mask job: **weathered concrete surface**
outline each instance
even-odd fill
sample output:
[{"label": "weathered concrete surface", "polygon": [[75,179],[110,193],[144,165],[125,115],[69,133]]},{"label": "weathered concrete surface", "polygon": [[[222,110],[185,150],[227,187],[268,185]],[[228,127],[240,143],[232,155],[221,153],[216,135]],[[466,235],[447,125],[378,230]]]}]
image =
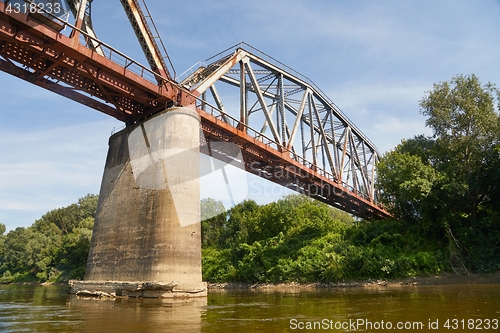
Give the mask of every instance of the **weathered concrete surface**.
[{"label": "weathered concrete surface", "polygon": [[104,293],[116,297],[158,298],[180,298],[203,297],[207,297],[207,288],[199,289],[182,290],[177,288],[176,284],[164,284],[152,282],[148,282],[104,281],[79,281],[71,280],[69,283],[69,293],[76,294],[87,291],[90,293]]},{"label": "weathered concrete surface", "polygon": [[[199,180],[199,116],[194,110],[183,108],[172,108],[157,116],[162,118],[148,120],[144,125],[140,124],[112,135],[109,141],[109,149],[101,187],[97,212],[84,281],[72,281],[71,293],[81,290],[112,292],[119,290],[133,293],[134,288],[122,288],[120,284],[132,282],[140,284],[146,282],[174,286],[176,291],[172,293],[172,288],[153,292],[136,288],[138,293],[145,297],[169,296],[164,294],[181,295],[183,291],[190,296],[206,296],[206,284],[202,282],[201,265],[200,193]],[[134,129],[140,129],[144,135],[145,140],[141,143],[153,158],[148,168],[144,168],[143,173],[134,175],[129,150],[129,137]],[[132,154],[137,154],[137,147],[131,147]],[[190,150],[196,154],[182,154]],[[157,157],[163,154],[166,159],[162,160]],[[178,163],[178,157],[180,153],[182,163]],[[168,180],[172,185],[162,183]],[[138,160],[136,155],[132,160]]]}]

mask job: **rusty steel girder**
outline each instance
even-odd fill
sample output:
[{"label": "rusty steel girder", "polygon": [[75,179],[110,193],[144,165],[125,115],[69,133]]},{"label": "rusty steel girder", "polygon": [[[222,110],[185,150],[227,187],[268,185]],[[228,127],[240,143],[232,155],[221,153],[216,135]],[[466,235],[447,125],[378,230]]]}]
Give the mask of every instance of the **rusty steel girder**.
[{"label": "rusty steel girder", "polygon": [[[138,64],[128,57],[96,39],[94,44],[105,51],[105,56],[82,45],[78,39],[69,37],[41,22],[31,14],[5,12],[6,3],[0,2],[0,70],[1,70],[76,101],[114,117],[126,123],[131,123],[149,116],[174,104],[190,104],[190,98],[175,82],[162,77],[161,84],[157,84],[159,75]],[[66,22],[57,22],[71,30],[70,35],[78,36],[85,33]]]},{"label": "rusty steel girder", "polygon": [[[319,170],[313,166],[296,159],[291,151],[276,149],[272,140],[268,139],[257,138],[248,133],[250,129],[231,125],[216,116],[197,108],[201,118],[201,127],[207,142],[231,142],[237,144],[243,154],[243,158],[246,171],[330,205],[366,220],[387,218],[391,216],[382,205],[368,198],[361,193],[336,180],[333,176]],[[207,147],[202,146],[200,151],[207,153]],[[224,156],[217,156],[218,159],[224,160]],[[231,163],[231,158],[224,162]]]},{"label": "rusty steel girder", "polygon": [[[159,74],[163,77],[170,79],[175,76],[175,71],[161,39],[144,0],[142,2],[143,10],[138,0],[120,0],[122,5],[134,31],[148,63],[153,71]],[[165,60],[167,60],[173,73],[170,73]]]},{"label": "rusty steel girder", "polygon": [[[191,73],[179,83],[199,98],[198,104],[199,108],[215,117],[218,130],[212,136],[215,141],[219,136],[223,140],[241,143],[243,151],[248,153],[245,159],[247,171],[361,217],[385,217],[390,216],[378,202],[378,193],[375,187],[376,179],[376,166],[380,155],[375,146],[311,80],[246,43],[240,43],[209,59],[212,63],[200,64],[199,68],[191,68]],[[248,135],[252,143],[243,145],[240,141]],[[237,134],[227,134],[230,128],[238,130]],[[240,98],[239,103],[233,100],[237,94]],[[226,133],[227,139],[221,133]]]}]

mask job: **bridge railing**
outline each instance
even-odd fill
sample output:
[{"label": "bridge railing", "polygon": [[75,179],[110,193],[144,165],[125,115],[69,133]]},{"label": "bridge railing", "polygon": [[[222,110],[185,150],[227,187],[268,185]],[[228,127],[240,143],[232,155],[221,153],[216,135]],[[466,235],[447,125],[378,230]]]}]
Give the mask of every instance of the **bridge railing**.
[{"label": "bridge railing", "polygon": [[201,61],[196,63],[182,73],[176,76],[175,80],[179,83],[181,83],[181,82],[192,74],[196,72],[196,70],[202,67],[206,67],[208,63],[202,62]]},{"label": "bridge railing", "polygon": [[110,60],[116,64],[156,85],[160,82],[166,83],[171,82],[168,78],[164,77],[147,67],[116,49],[95,37],[78,28],[74,25],[68,22],[67,17],[60,17],[40,7],[40,11],[46,16],[59,23],[65,32],[68,27],[68,35],[72,37],[76,32],[79,36],[80,43],[88,47],[90,41],[92,41],[90,49]]},{"label": "bridge railing", "polygon": [[83,46],[88,44],[87,38],[93,41],[93,49],[95,50],[99,48],[102,52],[101,56],[102,55],[116,64],[120,65],[122,67],[156,85],[159,83],[157,79],[161,79],[165,83],[169,81],[167,78],[161,76],[142,64],[100,40],[91,36],[80,30],[70,24],[68,24],[69,27],[80,32],[80,42]]}]

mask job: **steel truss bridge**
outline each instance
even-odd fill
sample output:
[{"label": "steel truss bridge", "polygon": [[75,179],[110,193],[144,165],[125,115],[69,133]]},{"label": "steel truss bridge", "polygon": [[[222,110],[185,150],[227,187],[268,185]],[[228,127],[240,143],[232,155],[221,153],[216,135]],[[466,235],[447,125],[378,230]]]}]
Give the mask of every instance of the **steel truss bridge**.
[{"label": "steel truss bridge", "polygon": [[144,0],[120,0],[146,57],[149,67],[142,65],[97,38],[91,23],[91,0],[66,0],[63,7],[68,11],[55,14],[44,5],[58,1],[17,0],[18,3],[38,4],[38,9],[28,12],[13,10],[16,1],[3,0],[0,4],[0,70],[109,115],[129,125],[145,119],[171,106],[195,106],[201,117],[201,128],[206,139],[201,143],[201,151],[221,159],[231,161],[238,153],[227,148],[219,149],[213,147],[228,147],[232,145],[211,145],[212,142],[231,142],[244,154],[242,163],[247,171],[365,219],[385,218],[391,216],[377,200],[376,167],[380,155],[375,146],[311,80],[247,44],[240,43],[177,76],[164,47]]}]

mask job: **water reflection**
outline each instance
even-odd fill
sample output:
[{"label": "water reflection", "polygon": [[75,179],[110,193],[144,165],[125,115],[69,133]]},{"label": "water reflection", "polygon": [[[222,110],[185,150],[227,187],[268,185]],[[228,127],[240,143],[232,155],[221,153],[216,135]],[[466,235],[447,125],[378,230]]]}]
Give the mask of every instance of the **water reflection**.
[{"label": "water reflection", "polygon": [[[281,332],[288,332],[300,330],[299,326],[292,323],[337,323],[362,321],[376,323],[384,322],[394,324],[393,330],[397,323],[421,324],[422,329],[427,330],[430,324],[439,321],[439,331],[447,331],[444,327],[446,320],[462,319],[466,322],[470,319],[500,319],[500,285],[455,285],[453,286],[435,286],[382,288],[370,289],[356,288],[323,290],[296,293],[278,292],[252,292],[212,292],[209,297],[207,310],[203,319],[203,332],[216,332],[216,327],[223,327],[233,332],[244,332],[250,328],[254,331]],[[349,326],[345,329],[335,329],[334,325],[325,325],[321,330],[327,329],[334,332],[345,332],[376,331],[375,326],[370,329],[365,326],[353,328]]]},{"label": "water reflection", "polygon": [[72,312],[65,307],[66,299],[66,288],[51,286],[44,287],[25,285],[9,285],[7,286],[0,286],[0,332],[77,332]]},{"label": "water reflection", "polygon": [[67,304],[72,311],[80,313],[82,320],[79,326],[80,332],[103,332],[103,327],[109,332],[119,332],[123,333],[134,332],[201,332],[202,314],[205,310],[207,303],[207,298],[198,298],[183,300],[151,299],[118,299],[114,300],[81,298],[73,295],[69,296]]},{"label": "water reflection", "polygon": [[[221,333],[230,332],[293,332],[292,324],[320,322],[324,320],[335,322],[355,321],[359,319],[374,322],[421,322],[425,332],[429,323],[439,321],[439,331],[450,331],[443,326],[446,320],[473,320],[500,319],[500,285],[463,285],[365,289],[360,288],[302,291],[295,290],[273,291],[246,291],[210,292],[208,298],[175,301],[152,299],[119,299],[113,300],[83,299],[66,293],[66,288],[62,286],[0,286],[0,332],[167,332]],[[332,327],[329,332],[348,332],[375,331],[366,328],[352,329],[336,329]],[[492,332],[499,331],[494,329],[482,330]]]}]

